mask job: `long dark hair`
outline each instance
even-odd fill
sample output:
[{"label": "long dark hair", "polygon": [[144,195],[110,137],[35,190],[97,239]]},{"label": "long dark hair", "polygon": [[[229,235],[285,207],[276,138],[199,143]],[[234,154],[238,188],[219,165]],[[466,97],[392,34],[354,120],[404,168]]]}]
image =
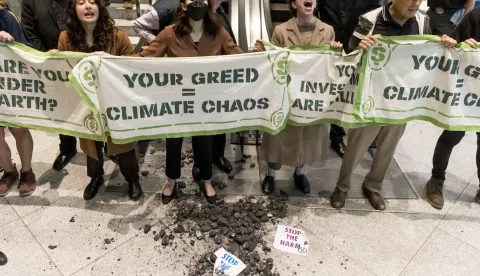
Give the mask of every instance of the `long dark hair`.
[{"label": "long dark hair", "polygon": [[[189,18],[186,12],[182,8],[182,4],[186,4],[186,0],[180,0],[180,4],[177,8],[175,14],[175,25],[174,30],[176,34],[181,36],[190,34],[193,30],[189,22]],[[204,27],[203,31],[209,35],[216,36],[221,27],[221,23],[216,15],[212,10],[212,5],[211,0],[208,0],[208,13],[205,17],[203,23],[204,21]]]},{"label": "long dark hair", "polygon": [[98,6],[99,14],[97,23],[93,33],[94,37],[94,42],[91,48],[89,47],[86,41],[86,33],[82,26],[80,21],[77,16],[76,11],[76,0],[68,0],[70,1],[67,12],[67,18],[66,29],[69,42],[72,47],[75,51],[85,52],[106,51],[109,45],[113,42],[114,36],[114,21],[111,17],[105,5],[103,0],[95,0],[95,2]]}]

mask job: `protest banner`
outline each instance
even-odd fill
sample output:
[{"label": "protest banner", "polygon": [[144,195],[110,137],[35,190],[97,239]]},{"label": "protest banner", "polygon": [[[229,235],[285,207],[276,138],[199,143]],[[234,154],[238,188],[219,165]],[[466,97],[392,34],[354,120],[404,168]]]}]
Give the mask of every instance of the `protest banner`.
[{"label": "protest banner", "polygon": [[103,140],[103,134],[99,124],[100,120],[94,117],[90,109],[72,87],[68,79],[69,74],[74,65],[87,55],[83,54],[68,52],[53,52],[43,53],[18,43],[10,43],[6,44],[0,43],[1,58],[0,63],[0,126],[21,127],[64,134],[98,140]]},{"label": "protest banner", "polygon": [[363,57],[363,66],[355,106],[355,112],[358,120],[368,123],[389,124],[402,124],[412,120],[422,120],[430,122],[439,127],[450,130],[459,130],[480,131],[480,94],[477,90],[480,85],[480,57],[479,50],[463,44],[455,48],[446,48],[439,44],[440,38],[435,36],[409,36],[401,37],[378,38],[379,42],[369,49]]},{"label": "protest banner", "polygon": [[90,57],[83,60],[73,69],[70,79],[77,90],[93,111],[96,116],[106,118],[106,130],[114,143],[126,143],[139,140],[166,137],[179,137],[201,135],[209,135],[247,130],[262,130],[275,135],[284,128],[289,111],[287,60],[288,50],[275,50],[260,53],[226,56],[187,58],[147,58],[103,57]]},{"label": "protest banner", "polygon": [[291,79],[289,86],[289,91],[292,103],[290,114],[289,123],[297,126],[304,125],[331,123],[349,128],[362,126],[362,124],[356,120],[354,112],[354,98],[359,78],[361,58],[361,53],[356,51],[348,55],[342,54],[342,51],[337,49],[331,49],[329,45],[319,45],[321,46],[290,47],[289,63],[290,61],[289,72]]}]

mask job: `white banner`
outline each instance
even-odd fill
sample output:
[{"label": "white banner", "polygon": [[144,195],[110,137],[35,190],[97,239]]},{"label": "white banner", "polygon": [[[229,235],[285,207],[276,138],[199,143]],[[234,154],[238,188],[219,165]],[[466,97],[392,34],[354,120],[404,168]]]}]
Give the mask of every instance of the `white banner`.
[{"label": "white banner", "polygon": [[357,87],[360,69],[361,53],[355,52],[348,56],[342,55],[342,51],[332,50],[327,45],[314,48],[310,47],[306,50],[296,49],[291,50],[290,55],[290,69],[291,81],[289,85],[289,90],[292,103],[290,118],[290,123],[297,125],[307,125],[323,123],[334,123],[341,126],[350,127],[357,123],[354,114],[354,97]]},{"label": "white banner", "polygon": [[75,64],[85,57],[85,54],[66,52],[62,53],[56,52],[43,53],[17,43],[7,44],[1,43],[0,48],[1,57],[0,66],[0,125],[18,127],[23,127],[66,134],[74,136],[100,140],[103,139],[102,132],[97,119],[93,116],[89,108],[75,91],[68,79],[68,75]]},{"label": "white banner", "polygon": [[155,58],[95,57],[86,58],[76,66],[72,72],[72,81],[92,109],[106,119],[107,125],[106,131],[115,143],[124,143],[137,140],[160,137],[177,137],[234,132],[245,130],[259,129],[275,134],[284,128],[289,111],[286,62],[288,57],[287,49],[268,52],[230,56],[221,56],[197,58]]},{"label": "white banner", "polygon": [[375,44],[364,56],[365,65],[362,74],[363,87],[359,94],[356,113],[359,119],[369,123],[398,124],[413,120],[423,120],[428,121],[440,127],[451,130],[465,130],[480,131],[480,93],[478,89],[480,85],[480,51],[464,44],[460,47],[448,49],[438,43],[439,38],[430,36],[414,36],[416,37],[381,38],[379,43]]}]

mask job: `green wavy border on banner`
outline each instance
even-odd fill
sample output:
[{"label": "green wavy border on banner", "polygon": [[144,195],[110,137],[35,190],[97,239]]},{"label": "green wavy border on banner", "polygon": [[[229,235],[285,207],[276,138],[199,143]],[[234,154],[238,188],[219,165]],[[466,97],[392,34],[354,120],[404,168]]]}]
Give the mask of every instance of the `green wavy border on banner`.
[{"label": "green wavy border on banner", "polygon": [[[150,140],[162,138],[174,138],[209,135],[213,135],[238,132],[243,131],[258,130],[266,132],[270,134],[275,135],[282,131],[286,127],[288,119],[285,119],[282,124],[275,130],[262,126],[244,126],[233,128],[219,130],[183,132],[152,135],[143,135],[122,139],[118,139],[111,136],[111,133],[116,132],[124,132],[140,130],[174,126],[176,124],[169,124],[165,125],[144,127],[145,128],[132,129],[114,130],[110,129],[104,132],[105,134],[104,142],[109,135],[113,143],[118,144],[125,144],[142,140]],[[82,86],[72,72],[69,75],[69,79],[73,87],[91,110],[95,117],[99,118],[100,113],[93,102],[90,99]],[[222,122],[197,122],[181,123],[176,125],[213,124],[225,124],[239,121],[238,120],[234,121]],[[285,96],[289,97],[288,88],[286,85],[282,85],[284,89],[284,94],[282,100],[282,104],[285,99]],[[122,59],[122,57],[116,57],[107,56],[103,57],[100,57],[100,64],[103,59]],[[264,118],[246,118],[242,120],[268,120]],[[258,55],[265,55],[265,53],[256,53],[252,54],[244,54],[249,56]],[[144,58],[130,58],[128,59],[147,60]],[[286,118],[290,117],[290,112],[287,113]]]},{"label": "green wavy border on banner", "polygon": [[[427,121],[440,128],[452,131],[480,131],[480,126],[464,125],[448,125],[437,120],[435,118],[423,115],[415,115],[402,119],[394,119],[382,117],[371,117],[363,116],[361,110],[362,106],[363,90],[364,82],[366,77],[366,70],[369,55],[367,51],[364,51],[362,58],[362,65],[360,73],[359,82],[356,93],[354,108],[355,119],[358,121],[363,121],[365,125],[373,125],[377,124],[384,125],[393,125],[404,124],[416,120]],[[435,43],[437,44],[441,42],[441,37],[432,35],[417,35],[384,37],[379,35],[374,36],[380,41],[392,45],[414,45],[407,42],[410,41],[419,41],[423,40],[429,43]],[[378,109],[379,110],[389,112],[399,112],[406,113],[418,109],[423,109],[431,111],[448,118],[465,118],[480,119],[480,116],[451,116],[437,111],[430,108],[421,106],[411,110],[404,110],[400,109],[396,110]],[[464,42],[460,42],[453,48],[459,52],[480,52],[480,48],[473,48]]]},{"label": "green wavy border on banner", "polygon": [[[41,60],[65,60],[69,65],[71,67],[68,61],[68,57],[83,58],[88,55],[84,53],[70,52],[59,52],[57,51],[41,52],[17,42],[9,42],[7,43],[0,43],[0,47],[7,47],[13,52],[20,55],[26,53],[32,57]],[[46,127],[39,123],[38,125],[32,124],[28,124],[0,121],[0,126],[8,127],[25,128],[55,133],[93,140],[102,140],[101,136],[94,134],[90,134],[62,129],[53,127]],[[3,116],[18,117],[28,117],[29,119],[33,119],[41,121],[51,121],[64,123],[79,126],[84,126],[79,124],[62,120],[55,119],[21,115],[3,114]]]}]

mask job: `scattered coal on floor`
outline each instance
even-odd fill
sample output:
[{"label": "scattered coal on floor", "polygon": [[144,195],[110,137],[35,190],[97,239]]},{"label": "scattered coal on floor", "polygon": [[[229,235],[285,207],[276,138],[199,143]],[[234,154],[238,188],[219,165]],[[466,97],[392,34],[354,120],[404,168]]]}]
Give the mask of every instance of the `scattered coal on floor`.
[{"label": "scattered coal on floor", "polygon": [[[288,194],[283,193],[279,196],[261,197],[256,198],[253,196],[233,202],[226,202],[220,198],[216,205],[195,201],[190,201],[185,198],[179,198],[169,215],[174,219],[170,235],[180,235],[180,239],[194,246],[196,242],[203,240],[208,244],[214,244],[216,249],[206,253],[189,268],[189,276],[211,275],[214,268],[215,258],[214,252],[222,247],[242,260],[247,266],[240,276],[255,275],[277,276],[281,275],[274,270],[274,260],[267,257],[272,247],[264,239],[267,233],[267,224],[276,224],[278,220],[286,217],[288,208]],[[164,234],[165,241],[162,240],[162,245],[167,246],[172,245],[166,237],[169,235]]]}]

